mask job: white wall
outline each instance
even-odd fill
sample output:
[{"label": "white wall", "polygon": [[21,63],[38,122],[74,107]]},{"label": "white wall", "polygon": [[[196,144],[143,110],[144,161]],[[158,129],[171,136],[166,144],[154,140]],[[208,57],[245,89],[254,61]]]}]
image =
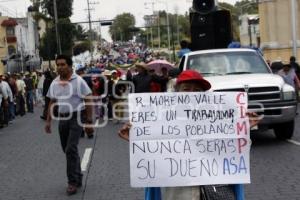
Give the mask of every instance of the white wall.
[{"label": "white wall", "polygon": [[23,48],[23,52],[24,54],[37,55],[38,53],[37,46],[38,48],[37,40],[38,42],[37,35],[37,31],[35,23],[31,13],[28,13],[26,18],[17,19],[18,23],[18,24],[15,28],[16,35],[17,39],[18,49],[20,52],[22,47]]}]

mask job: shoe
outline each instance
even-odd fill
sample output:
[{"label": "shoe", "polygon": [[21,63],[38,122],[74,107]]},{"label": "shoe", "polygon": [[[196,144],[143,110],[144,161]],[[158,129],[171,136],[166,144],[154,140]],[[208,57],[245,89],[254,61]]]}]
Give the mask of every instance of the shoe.
[{"label": "shoe", "polygon": [[42,116],[40,116],[41,119],[46,120],[46,117]]},{"label": "shoe", "polygon": [[80,137],[83,138],[84,138],[85,134],[85,132],[83,130]]},{"label": "shoe", "polygon": [[80,177],[77,183],[77,187],[79,188],[82,187],[82,183],[83,175],[80,175]]},{"label": "shoe", "polygon": [[66,191],[67,193],[67,195],[73,195],[77,193],[77,186],[70,184],[69,184]]},{"label": "shoe", "polygon": [[94,136],[94,134],[91,134],[87,135],[89,139],[92,139]]}]

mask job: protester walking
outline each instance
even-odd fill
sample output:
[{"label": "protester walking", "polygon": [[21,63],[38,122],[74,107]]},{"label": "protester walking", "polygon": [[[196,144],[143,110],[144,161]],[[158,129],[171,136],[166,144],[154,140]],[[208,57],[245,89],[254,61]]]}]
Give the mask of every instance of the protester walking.
[{"label": "protester walking", "polygon": [[[57,71],[59,76],[51,83],[47,96],[50,98],[49,109],[45,129],[46,133],[51,133],[51,121],[52,117],[50,112],[55,102],[58,106],[58,110],[59,122],[58,127],[62,149],[66,155],[68,186],[66,191],[68,195],[72,195],[76,193],[78,188],[82,186],[82,176],[80,164],[80,159],[78,151],[78,144],[80,136],[84,127],[86,133],[93,133],[93,128],[91,128],[92,120],[92,108],[90,95],[93,93],[85,81],[79,76],[73,73],[72,66],[73,63],[71,57],[64,55],[59,55],[56,59]],[[85,126],[81,126],[80,119],[85,113]]]},{"label": "protester walking", "polygon": [[18,73],[16,82],[17,88],[16,105],[16,114],[22,116],[26,114],[25,107],[25,91],[26,85],[20,74],[19,75]]},{"label": "protester walking", "polygon": [[10,118],[9,116],[10,121],[14,120],[15,119],[16,109],[16,98],[18,91],[17,85],[16,83],[16,79],[15,75],[12,75],[6,78],[8,78],[8,83],[11,89],[13,97],[13,101],[9,103],[9,108]]},{"label": "protester walking", "polygon": [[5,87],[1,78],[0,79],[0,128],[4,128],[3,127],[8,125],[8,122],[5,121],[5,112],[8,108],[8,102],[9,96]]},{"label": "protester walking", "polygon": [[290,63],[291,67],[295,70],[296,76],[297,74],[298,79],[300,79],[300,67],[298,63],[296,61],[296,57],[295,56],[291,56],[290,59]]},{"label": "protester walking", "polygon": [[9,108],[13,105],[14,101],[13,94],[11,89],[9,85],[5,76],[1,76],[0,78],[1,80],[2,88],[8,95],[7,102],[7,106],[4,106],[3,111],[3,123],[6,127],[11,120],[12,120],[10,112],[11,108]]},{"label": "protester walking", "polygon": [[185,54],[191,52],[190,48],[189,47],[189,42],[185,40],[181,40],[183,41],[180,41],[180,46],[181,48],[177,53],[178,58],[182,58],[184,55]]},{"label": "protester walking", "polygon": [[26,96],[26,99],[27,111],[31,113],[35,112],[34,111],[34,82],[29,72],[27,72],[25,73],[25,77],[24,81],[26,85],[26,94],[25,92]]},{"label": "protester walking", "polygon": [[286,63],[283,65],[283,69],[282,69],[278,71],[278,75],[279,75],[283,78],[286,83],[292,86],[295,90],[297,98],[298,101],[299,99],[299,94],[298,92],[300,88],[300,82],[297,76],[294,67],[293,69],[290,63]]},{"label": "protester walking", "polygon": [[44,106],[43,113],[40,117],[41,119],[45,120],[47,119],[48,111],[50,100],[49,96],[48,98],[47,95],[48,91],[53,80],[52,75],[51,77],[51,72],[49,71],[45,71],[44,74],[44,79],[42,89],[42,95],[44,98],[44,102],[45,102]]}]

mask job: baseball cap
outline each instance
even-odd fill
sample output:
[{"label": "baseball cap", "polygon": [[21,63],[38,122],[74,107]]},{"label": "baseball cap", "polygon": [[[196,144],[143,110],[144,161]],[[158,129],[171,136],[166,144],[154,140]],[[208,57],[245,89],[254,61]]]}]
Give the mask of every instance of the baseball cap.
[{"label": "baseball cap", "polygon": [[201,87],[205,90],[209,90],[211,88],[211,84],[206,80],[203,78],[202,74],[194,70],[187,70],[185,71],[184,71],[177,77],[176,84],[179,84],[184,82],[195,81],[200,83]]},{"label": "baseball cap", "polygon": [[77,64],[75,68],[76,71],[84,71],[85,70],[85,66],[81,64]]}]

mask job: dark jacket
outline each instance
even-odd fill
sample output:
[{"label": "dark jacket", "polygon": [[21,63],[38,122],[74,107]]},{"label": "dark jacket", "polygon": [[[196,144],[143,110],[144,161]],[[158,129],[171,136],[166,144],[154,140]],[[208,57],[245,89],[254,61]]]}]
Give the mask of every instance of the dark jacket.
[{"label": "dark jacket", "polygon": [[50,71],[48,74],[46,71],[45,75],[45,79],[43,85],[43,90],[42,92],[44,97],[47,95],[48,91],[53,80],[52,75],[51,77]]},{"label": "dark jacket", "polygon": [[165,81],[164,80],[163,78],[157,75],[150,75],[147,73],[145,74],[138,74],[134,76],[133,75],[132,82],[134,83],[135,89],[135,93],[144,93],[151,92],[151,83],[154,82],[161,84]]},{"label": "dark jacket", "polygon": [[34,89],[33,79],[31,78],[25,78],[24,80],[26,87],[26,91],[30,91]]}]

